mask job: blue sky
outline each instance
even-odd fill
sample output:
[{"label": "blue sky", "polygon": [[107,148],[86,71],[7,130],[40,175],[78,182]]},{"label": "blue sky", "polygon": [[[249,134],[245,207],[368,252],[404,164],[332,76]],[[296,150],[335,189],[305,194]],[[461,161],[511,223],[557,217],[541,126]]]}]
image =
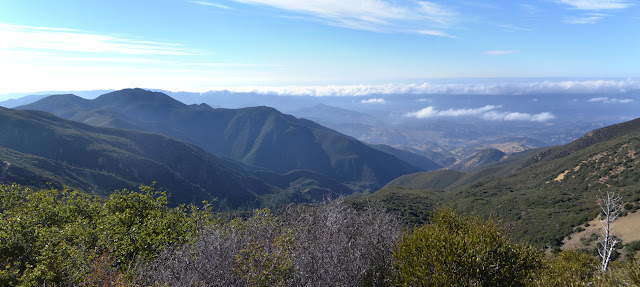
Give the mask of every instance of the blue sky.
[{"label": "blue sky", "polygon": [[[455,0],[443,1],[353,0],[170,0],[52,1],[0,0],[0,94],[54,90],[116,89],[134,87],[195,91],[218,89],[293,91],[321,94],[376,92],[385,91],[400,92],[422,86],[424,92],[444,89],[441,82],[454,83],[466,81],[470,78],[514,79],[527,87],[533,86],[628,90],[640,87],[640,2],[629,0],[596,0],[482,1]],[[539,80],[558,77],[563,80]]]}]

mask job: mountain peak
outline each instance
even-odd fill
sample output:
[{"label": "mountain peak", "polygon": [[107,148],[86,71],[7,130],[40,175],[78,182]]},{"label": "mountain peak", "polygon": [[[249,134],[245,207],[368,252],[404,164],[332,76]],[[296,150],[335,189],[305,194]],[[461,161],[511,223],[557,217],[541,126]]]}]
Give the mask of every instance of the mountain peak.
[{"label": "mountain peak", "polygon": [[78,96],[71,94],[55,94],[57,95],[52,95],[44,98],[39,101],[45,102],[49,102],[50,103],[63,101],[76,102],[87,101],[87,100]]},{"label": "mountain peak", "polygon": [[44,111],[51,112],[55,110],[72,110],[78,107],[85,107],[89,105],[91,101],[72,94],[59,94],[57,95],[52,95],[39,100],[31,104],[15,107],[18,109],[23,109],[40,110]]},{"label": "mountain peak", "polygon": [[134,88],[130,89],[124,89],[108,93],[100,96],[94,100],[99,105],[108,104],[122,104],[126,105],[137,104],[151,105],[155,106],[162,105],[167,105],[175,107],[184,107],[184,104],[161,92],[156,92],[139,88]]}]

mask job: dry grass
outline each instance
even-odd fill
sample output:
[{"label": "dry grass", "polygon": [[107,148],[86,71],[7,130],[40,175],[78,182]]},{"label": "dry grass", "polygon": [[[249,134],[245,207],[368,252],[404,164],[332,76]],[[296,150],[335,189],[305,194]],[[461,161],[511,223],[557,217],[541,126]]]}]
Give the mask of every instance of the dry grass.
[{"label": "dry grass", "polygon": [[[623,243],[627,243],[633,241],[640,240],[640,212],[636,212],[634,213],[630,213],[626,216],[618,218],[612,228],[612,231],[615,236],[622,239]],[[590,246],[585,246],[580,238],[589,238],[593,234],[599,235],[602,228],[598,219],[599,218],[595,218],[589,222],[589,226],[587,227],[581,226],[585,229],[584,231],[576,232],[570,235],[571,239],[567,237],[563,240],[563,244],[562,249],[564,250],[568,249],[591,248],[595,247],[595,242],[591,242]]]}]

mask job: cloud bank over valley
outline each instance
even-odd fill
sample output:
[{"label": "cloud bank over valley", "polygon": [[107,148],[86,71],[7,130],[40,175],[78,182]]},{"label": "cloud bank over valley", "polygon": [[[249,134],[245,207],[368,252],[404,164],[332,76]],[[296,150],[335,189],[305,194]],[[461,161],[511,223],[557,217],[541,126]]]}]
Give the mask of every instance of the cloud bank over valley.
[{"label": "cloud bank over valley", "polygon": [[484,80],[473,83],[466,83],[463,79],[456,83],[442,83],[438,81],[418,83],[398,83],[371,85],[354,85],[278,86],[242,87],[214,87],[206,88],[200,91],[226,91],[240,93],[274,94],[288,96],[358,96],[404,94],[431,94],[488,95],[522,95],[545,94],[622,94],[640,91],[640,82],[632,79],[616,80],[525,80],[516,82],[496,80]]},{"label": "cloud bank over valley", "polygon": [[424,108],[418,111],[407,113],[406,116],[412,118],[423,119],[445,117],[475,117],[486,120],[497,121],[518,121],[545,122],[556,118],[551,112],[544,112],[535,114],[516,112],[506,112],[496,111],[503,107],[500,105],[487,105],[479,108],[463,108],[459,109],[437,110],[435,107],[431,106]]}]

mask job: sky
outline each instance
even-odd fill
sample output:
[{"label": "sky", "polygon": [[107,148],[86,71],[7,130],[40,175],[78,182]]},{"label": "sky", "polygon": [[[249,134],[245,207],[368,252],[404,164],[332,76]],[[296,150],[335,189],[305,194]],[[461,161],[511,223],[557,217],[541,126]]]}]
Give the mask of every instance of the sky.
[{"label": "sky", "polygon": [[51,91],[114,89],[137,87],[182,91],[202,91],[224,89],[242,91],[270,91],[279,93],[320,95],[415,92],[485,92],[524,90],[535,91],[609,91],[626,92],[640,89],[640,2],[636,0],[545,0],[517,1],[495,0],[478,1],[464,0],[433,1],[371,0],[152,0],[68,1],[0,0],[0,94]]}]

